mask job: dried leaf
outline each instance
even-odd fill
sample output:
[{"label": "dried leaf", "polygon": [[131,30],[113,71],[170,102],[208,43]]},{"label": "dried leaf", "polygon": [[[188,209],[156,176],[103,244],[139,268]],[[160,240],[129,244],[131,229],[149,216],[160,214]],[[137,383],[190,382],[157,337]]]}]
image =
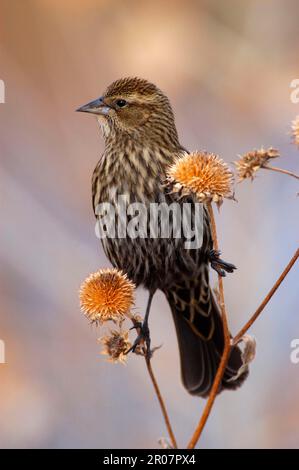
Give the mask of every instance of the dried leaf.
[{"label": "dried leaf", "polygon": [[232,377],[227,381],[232,382],[233,382],[237,380],[242,374],[248,370],[248,367],[250,363],[254,360],[256,353],[256,342],[255,338],[247,334],[246,334],[238,341],[244,343],[244,349],[243,349],[241,357],[242,361],[242,365],[239,369],[236,375]]}]

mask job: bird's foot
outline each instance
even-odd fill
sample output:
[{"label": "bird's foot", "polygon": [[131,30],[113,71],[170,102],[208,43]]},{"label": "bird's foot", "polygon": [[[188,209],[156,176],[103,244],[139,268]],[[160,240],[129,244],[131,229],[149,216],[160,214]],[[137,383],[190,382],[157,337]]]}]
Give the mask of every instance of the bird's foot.
[{"label": "bird's foot", "polygon": [[211,266],[220,276],[225,277],[227,272],[228,273],[232,273],[236,268],[237,270],[236,266],[230,263],[224,261],[220,258],[221,252],[216,250],[210,250],[209,255],[209,259]]},{"label": "bird's foot", "polygon": [[132,346],[127,352],[127,354],[130,352],[135,352],[133,353],[145,355],[146,359],[150,359],[152,355],[152,352],[150,348],[151,342],[150,335],[150,331],[148,326],[148,322],[136,322],[132,328],[130,329],[136,329],[138,335]]}]

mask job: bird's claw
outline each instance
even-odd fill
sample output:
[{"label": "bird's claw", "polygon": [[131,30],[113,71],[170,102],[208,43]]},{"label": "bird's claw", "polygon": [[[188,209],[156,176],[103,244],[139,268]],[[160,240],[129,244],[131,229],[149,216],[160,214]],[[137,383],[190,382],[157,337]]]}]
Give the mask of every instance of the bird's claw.
[{"label": "bird's claw", "polygon": [[228,273],[232,273],[236,268],[237,270],[236,266],[230,263],[224,261],[220,258],[221,252],[216,250],[210,250],[209,255],[209,259],[211,266],[220,276],[225,277],[227,272]]},{"label": "bird's claw", "polygon": [[129,329],[130,331],[134,329],[137,329],[135,330],[142,328],[142,323],[140,322],[135,322],[133,326]]},{"label": "bird's claw", "polygon": [[144,354],[146,358],[150,359],[152,355],[152,352],[150,348],[151,341],[150,338],[150,331],[147,323],[143,323],[137,322],[131,329],[135,329],[138,331],[138,335],[132,346],[126,353],[127,354],[131,352],[138,354],[141,354],[140,350],[144,349]]}]

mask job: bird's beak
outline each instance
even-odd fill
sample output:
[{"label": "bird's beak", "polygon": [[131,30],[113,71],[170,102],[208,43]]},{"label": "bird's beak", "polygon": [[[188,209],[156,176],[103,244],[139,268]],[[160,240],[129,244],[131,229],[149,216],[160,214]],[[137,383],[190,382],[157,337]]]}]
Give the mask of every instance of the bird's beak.
[{"label": "bird's beak", "polygon": [[101,97],[84,105],[80,107],[75,111],[79,112],[83,112],[92,113],[98,115],[107,115],[111,109],[104,101],[103,97]]}]

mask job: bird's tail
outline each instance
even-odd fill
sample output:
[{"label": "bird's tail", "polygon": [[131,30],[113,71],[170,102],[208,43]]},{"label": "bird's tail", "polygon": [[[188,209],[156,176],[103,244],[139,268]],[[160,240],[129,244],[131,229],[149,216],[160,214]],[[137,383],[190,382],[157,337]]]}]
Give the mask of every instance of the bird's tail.
[{"label": "bird's tail", "polygon": [[[224,347],[223,328],[220,312],[209,286],[207,267],[205,267],[199,279],[171,286],[165,293],[170,305],[174,320],[177,334],[180,354],[182,380],[185,387],[190,394],[204,397],[208,395],[214,380]],[[233,381],[242,365],[241,350],[238,346],[233,346],[219,391],[226,389],[236,389],[241,385],[248,375],[247,369]]]}]

